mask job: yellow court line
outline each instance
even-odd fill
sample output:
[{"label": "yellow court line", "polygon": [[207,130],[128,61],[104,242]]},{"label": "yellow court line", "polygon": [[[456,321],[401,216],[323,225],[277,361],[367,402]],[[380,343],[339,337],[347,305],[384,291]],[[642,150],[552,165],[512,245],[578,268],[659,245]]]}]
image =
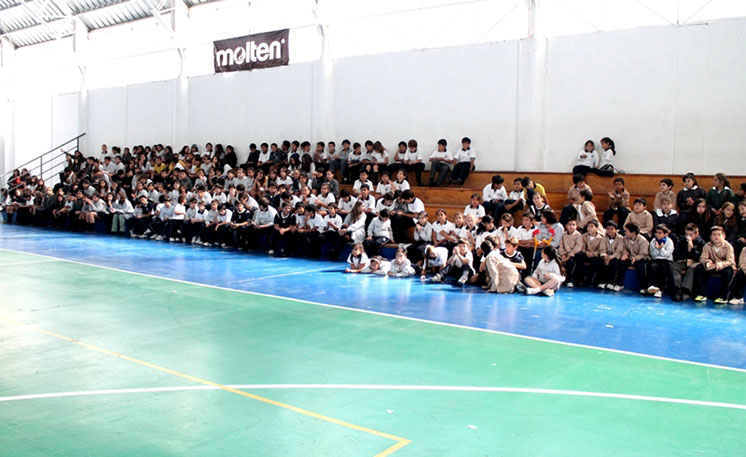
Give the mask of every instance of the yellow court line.
[{"label": "yellow court line", "polygon": [[50,336],[73,343],[98,352],[125,360],[204,385],[212,386],[231,393],[285,409],[317,419],[380,437],[395,441],[396,443],[373,457],[385,457],[411,443],[411,440],[347,422],[274,400],[230,387],[173,370],[103,348],[63,335],[27,324],[8,317],[1,317],[5,321]]}]

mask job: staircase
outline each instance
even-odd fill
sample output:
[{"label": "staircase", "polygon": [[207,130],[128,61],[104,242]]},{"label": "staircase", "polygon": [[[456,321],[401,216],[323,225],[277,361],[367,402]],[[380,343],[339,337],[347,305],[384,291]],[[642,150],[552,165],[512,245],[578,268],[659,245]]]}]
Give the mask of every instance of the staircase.
[{"label": "staircase", "polygon": [[[47,186],[54,185],[57,181],[60,172],[64,170],[67,165],[67,157],[80,148],[80,139],[87,134],[85,132],[55,147],[23,164],[19,165],[14,168],[20,171],[26,169],[28,174],[43,179]],[[18,186],[11,182],[13,175],[13,170],[0,175],[0,187],[4,187],[8,186],[9,191],[13,191]]]}]

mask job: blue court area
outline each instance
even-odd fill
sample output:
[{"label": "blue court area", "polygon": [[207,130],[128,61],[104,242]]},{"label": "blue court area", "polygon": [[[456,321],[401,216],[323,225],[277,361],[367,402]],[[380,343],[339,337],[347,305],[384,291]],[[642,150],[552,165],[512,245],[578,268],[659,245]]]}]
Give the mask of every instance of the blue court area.
[{"label": "blue court area", "polygon": [[0,225],[0,248],[49,256],[150,275],[243,291],[256,292],[324,304],[551,340],[746,370],[746,314],[742,311],[684,306],[665,299],[642,297],[632,291],[617,293],[607,291],[562,289],[555,297],[489,294],[476,287],[459,288],[449,284],[424,283],[417,279],[396,279],[344,274],[344,264],[325,261],[270,257],[266,255],[100,235],[86,235],[23,227]]}]

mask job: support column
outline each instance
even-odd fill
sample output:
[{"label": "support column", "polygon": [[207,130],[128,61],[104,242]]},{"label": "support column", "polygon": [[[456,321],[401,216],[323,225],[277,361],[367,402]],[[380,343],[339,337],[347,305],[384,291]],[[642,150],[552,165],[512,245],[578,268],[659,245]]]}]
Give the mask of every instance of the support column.
[{"label": "support column", "polygon": [[[5,36],[0,39],[0,177],[12,170],[15,164],[15,141],[14,137],[15,123],[15,102],[13,76],[13,71],[15,63],[15,47]],[[0,186],[6,186],[4,179],[0,178]]]}]

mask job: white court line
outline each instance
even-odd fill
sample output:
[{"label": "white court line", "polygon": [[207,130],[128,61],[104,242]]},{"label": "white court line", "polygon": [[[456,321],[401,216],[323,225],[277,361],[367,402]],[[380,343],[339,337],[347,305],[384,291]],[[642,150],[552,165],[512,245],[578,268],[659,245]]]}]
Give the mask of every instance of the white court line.
[{"label": "white court line", "polygon": [[266,276],[255,278],[251,278],[243,280],[237,281],[237,282],[241,283],[258,281],[273,278],[284,277],[288,276],[299,275],[308,273],[324,271],[337,269],[341,268],[338,266],[333,266],[335,267],[330,267],[315,269],[299,271],[281,274]]},{"label": "white court line", "polygon": [[[501,393],[509,393],[585,397],[629,400],[710,407],[742,410],[746,410],[746,405],[729,403],[653,396],[598,392],[535,388],[505,387],[459,386],[392,385],[366,384],[241,384],[237,385],[227,385],[228,388],[250,390],[270,389],[277,390],[359,390],[456,392]],[[4,402],[53,398],[82,397],[87,396],[190,391],[215,390],[222,390],[218,387],[209,385],[196,385],[191,386],[140,388],[97,390],[35,394],[0,397],[0,402]]]},{"label": "white court line", "polygon": [[0,247],[1,251],[13,252],[54,259],[77,264],[145,277],[170,281],[190,285],[210,288],[219,290],[291,301],[347,311],[357,312],[417,322],[501,335],[548,343],[634,356],[698,366],[746,373],[745,369],[685,360],[634,352],[561,341],[512,333],[457,324],[429,320],[356,308],[321,303],[307,300],[257,292],[235,289],[154,275],[84,262],[46,255],[14,250]]},{"label": "white court line", "polygon": [[56,262],[60,260],[56,259],[42,259],[44,260],[26,261],[21,262],[5,263],[0,263],[0,267],[15,266],[43,263]]}]

